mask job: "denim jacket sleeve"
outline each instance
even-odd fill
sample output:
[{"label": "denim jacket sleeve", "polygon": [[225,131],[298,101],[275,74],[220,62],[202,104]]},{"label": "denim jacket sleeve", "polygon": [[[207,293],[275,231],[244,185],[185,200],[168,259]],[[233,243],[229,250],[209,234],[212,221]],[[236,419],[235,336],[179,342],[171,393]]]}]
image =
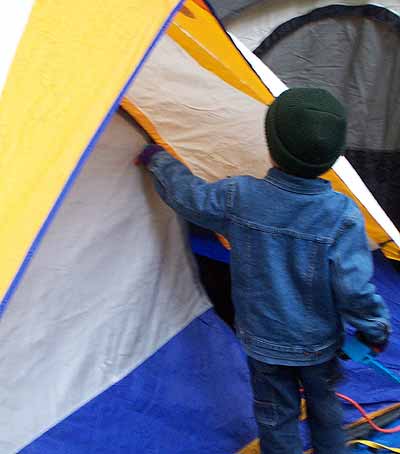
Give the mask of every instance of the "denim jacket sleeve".
[{"label": "denim jacket sleeve", "polygon": [[227,213],[230,207],[234,189],[234,182],[230,179],[221,180],[214,183],[208,183],[200,178],[193,175],[184,165],[164,151],[159,151],[152,159],[148,167],[155,178],[156,188],[161,197],[166,203],[186,220],[205,228],[227,235]]},{"label": "denim jacket sleeve", "polygon": [[355,205],[350,208],[350,213],[345,218],[336,241],[332,247],[331,257],[333,287],[339,310],[344,321],[353,326],[360,331],[372,342],[381,342],[385,340],[390,329],[389,312],[381,296],[377,294],[375,286],[370,282],[373,275],[373,264],[371,252],[369,251],[363,218],[357,207]]}]

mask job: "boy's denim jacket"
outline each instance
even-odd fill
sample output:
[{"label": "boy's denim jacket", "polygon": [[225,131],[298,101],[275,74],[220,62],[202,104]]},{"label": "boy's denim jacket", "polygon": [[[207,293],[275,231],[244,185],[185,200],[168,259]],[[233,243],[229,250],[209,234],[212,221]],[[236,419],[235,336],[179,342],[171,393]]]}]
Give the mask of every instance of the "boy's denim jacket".
[{"label": "boy's denim jacket", "polygon": [[367,241],[362,217],[355,203],[347,197],[332,190],[330,182],[320,179],[302,179],[273,168],[264,179],[242,176],[208,183],[192,174],[187,168],[163,150],[153,156],[148,168],[155,177],[157,190],[165,202],[188,221],[220,233],[230,241],[231,249],[232,294],[236,313],[236,327],[238,335],[248,355],[263,362],[294,366],[319,364],[332,358],[340,348],[343,335],[343,322],[348,323],[374,341],[381,341],[389,325],[389,314],[384,302],[370,282],[373,272],[372,260]]}]

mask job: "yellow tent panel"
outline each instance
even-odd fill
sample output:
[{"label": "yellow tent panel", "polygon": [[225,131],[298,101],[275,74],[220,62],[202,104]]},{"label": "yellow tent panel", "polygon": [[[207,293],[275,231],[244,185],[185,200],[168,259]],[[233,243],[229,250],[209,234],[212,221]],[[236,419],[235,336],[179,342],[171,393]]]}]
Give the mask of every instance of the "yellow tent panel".
[{"label": "yellow tent panel", "polygon": [[70,1],[36,1],[16,52],[0,102],[0,217],[2,221],[0,225],[0,296],[4,297],[33,242],[55,204],[58,197],[73,173],[82,162],[82,155],[89,145],[93,137],[123,88],[135,73],[159,32],[181,2],[170,0],[139,0],[101,1],[101,8],[96,0]]},{"label": "yellow tent panel", "polygon": [[[204,68],[212,72],[225,82],[263,105],[270,105],[274,98],[270,91],[234,44],[205,2],[198,0],[175,1],[171,0],[123,0],[117,1],[105,0],[100,4],[94,0],[79,2],[75,0],[53,2],[36,0],[8,73],[8,77],[0,100],[0,231],[0,296],[7,302],[35,248],[107,120],[111,111],[119,105],[121,95],[140,69],[142,63],[164,31]],[[399,249],[374,219],[364,210],[369,235],[378,243],[385,243],[384,252],[390,257],[399,258]],[[157,127],[134,103],[125,101],[123,105],[156,140],[164,144],[170,152],[179,155],[157,131]],[[343,190],[348,190],[334,174],[331,179]]]}]

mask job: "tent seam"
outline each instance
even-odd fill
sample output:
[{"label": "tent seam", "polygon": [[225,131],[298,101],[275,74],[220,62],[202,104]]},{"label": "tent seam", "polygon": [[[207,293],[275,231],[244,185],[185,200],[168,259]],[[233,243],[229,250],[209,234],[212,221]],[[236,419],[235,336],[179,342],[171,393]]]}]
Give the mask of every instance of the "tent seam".
[{"label": "tent seam", "polygon": [[[350,16],[361,17],[372,20],[392,26],[395,31],[400,32],[400,18],[397,13],[383,6],[373,4],[359,5],[345,5],[333,4],[313,9],[307,13],[297,16],[282,23],[275,28],[256,48],[253,52],[257,57],[261,58],[264,53],[268,52],[282,39],[307,24],[332,17],[346,17]],[[382,16],[378,17],[379,13]]]},{"label": "tent seam", "polygon": [[107,113],[87,145],[61,191],[28,250],[22,263],[7,290],[0,304],[0,321],[17,288],[31,261],[52,222],[72,187],[75,181],[94,148],[99,138],[104,131],[112,116],[116,112],[123,97],[127,90],[138,74],[149,56],[164,33],[166,29],[183,4],[185,0],[179,0],[166,19],[142,57],[140,61],[136,66],[114,102]]},{"label": "tent seam", "polygon": [[[122,372],[120,376],[112,381],[95,393],[75,406],[65,415],[57,419],[54,423],[50,424],[38,434],[19,447],[13,454],[17,454],[40,438],[44,434],[61,423],[76,412],[105,392],[110,388],[123,380],[156,354],[160,349],[164,347],[176,336],[177,336],[187,328],[194,321],[212,309],[209,304],[204,307],[203,305],[198,311],[191,314],[178,330],[173,332],[170,336],[166,337],[165,341],[160,345],[156,346],[153,351],[149,353],[149,355],[138,362],[126,371]],[[199,293],[199,299],[203,299],[205,296]]]}]

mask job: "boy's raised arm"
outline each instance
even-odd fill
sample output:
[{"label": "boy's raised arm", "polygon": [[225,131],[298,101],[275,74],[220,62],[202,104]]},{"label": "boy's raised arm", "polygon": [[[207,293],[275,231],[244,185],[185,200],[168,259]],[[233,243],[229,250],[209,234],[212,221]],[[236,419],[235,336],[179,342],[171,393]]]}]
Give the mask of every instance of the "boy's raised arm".
[{"label": "boy's raised arm", "polygon": [[165,202],[186,220],[205,228],[227,235],[227,213],[231,206],[234,189],[234,181],[229,179],[221,180],[214,183],[208,183],[200,178],[195,176],[180,162],[167,153],[163,148],[156,145],[150,145],[138,156],[137,163],[145,165],[153,174],[157,191]]}]

